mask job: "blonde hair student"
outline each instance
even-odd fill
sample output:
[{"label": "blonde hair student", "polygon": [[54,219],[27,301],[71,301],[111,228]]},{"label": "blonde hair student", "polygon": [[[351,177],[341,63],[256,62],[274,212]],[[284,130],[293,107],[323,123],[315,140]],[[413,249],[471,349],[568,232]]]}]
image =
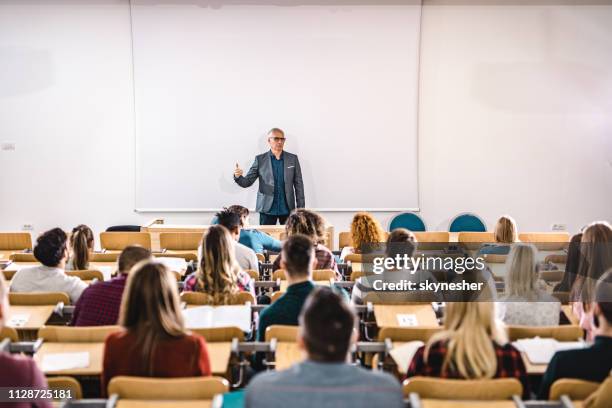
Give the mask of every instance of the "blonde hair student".
[{"label": "blonde hair student", "polygon": [[518,241],[518,235],[516,223],[514,219],[508,215],[504,215],[499,218],[496,224],[494,232],[494,236],[495,242],[500,243],[510,244]]},{"label": "blonde hair student", "polygon": [[102,382],[103,391],[114,376],[124,375],[158,377],[182,377],[211,375],[208,353],[204,338],[188,333],[184,324],[176,281],[173,274],[162,264],[155,261],[146,260],[135,265],[129,275],[121,307],[119,323],[123,330],[109,335],[106,340],[103,365]]}]

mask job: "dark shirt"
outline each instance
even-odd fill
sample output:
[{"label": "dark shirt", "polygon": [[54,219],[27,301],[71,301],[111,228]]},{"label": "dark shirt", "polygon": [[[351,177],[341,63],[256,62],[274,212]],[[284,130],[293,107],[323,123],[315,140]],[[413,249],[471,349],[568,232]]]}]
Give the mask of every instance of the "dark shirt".
[{"label": "dark shirt", "polygon": [[268,213],[270,215],[285,215],[289,214],[289,209],[287,204],[285,192],[284,171],[284,152],[281,152],[280,159],[276,159],[276,156],[270,151],[270,155],[274,180],[274,197],[272,205]]},{"label": "dark shirt", "polygon": [[[32,359],[28,357],[0,352],[0,387],[20,388],[27,387],[32,387],[36,389],[47,389],[47,382],[45,377]],[[12,403],[6,402],[4,403],[0,402],[0,407],[23,408],[41,407],[42,408],[52,408],[51,402],[47,400],[41,400],[36,402],[18,402]]]},{"label": "dark shirt", "polygon": [[556,352],[551,360],[543,377],[538,395],[538,399],[548,399],[549,391],[552,385],[557,379],[564,378],[571,378],[597,382],[603,382],[610,374],[612,367],[612,337],[600,336],[596,336],[593,343],[590,347],[582,349],[566,350]]},{"label": "dark shirt", "polygon": [[127,275],[121,273],[116,277],[109,281],[96,283],[85,289],[76,304],[71,323],[72,326],[92,326],[115,325],[118,323],[119,312],[122,298],[127,279]]},{"label": "dark shirt", "polygon": [[[431,346],[425,363],[425,346],[420,347],[415,354],[409,366],[407,376],[427,376],[443,378],[461,378],[460,374],[452,368],[442,369],[447,351],[447,341],[438,341],[431,345]],[[497,369],[494,378],[516,378],[523,384],[523,397],[527,398],[529,395],[529,383],[525,367],[520,352],[510,344],[502,346],[493,341],[494,348],[497,359]]]}]

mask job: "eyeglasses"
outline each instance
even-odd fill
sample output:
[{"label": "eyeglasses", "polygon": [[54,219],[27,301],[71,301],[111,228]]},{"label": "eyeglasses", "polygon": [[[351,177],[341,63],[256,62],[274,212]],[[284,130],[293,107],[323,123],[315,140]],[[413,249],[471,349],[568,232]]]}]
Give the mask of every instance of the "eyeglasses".
[{"label": "eyeglasses", "polygon": [[279,142],[284,143],[286,140],[286,138],[282,137],[270,137],[269,139],[275,140],[273,141],[275,142]]}]

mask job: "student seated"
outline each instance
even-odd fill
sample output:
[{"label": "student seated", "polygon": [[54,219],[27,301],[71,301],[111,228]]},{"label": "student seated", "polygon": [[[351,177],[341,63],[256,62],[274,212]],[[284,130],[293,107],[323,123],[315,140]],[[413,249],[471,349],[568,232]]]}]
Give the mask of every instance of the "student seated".
[{"label": "student seated", "polygon": [[129,273],[133,266],[142,261],[151,258],[151,252],[143,247],[133,245],[125,248],[121,253],[118,259],[118,275],[109,281],[96,283],[89,286],[82,294],[76,304],[72,319],[70,324],[74,326],[89,326],[116,325],[118,321],[122,297]]},{"label": "student seated", "polygon": [[230,304],[234,303],[237,294],[242,291],[249,292],[255,297],[254,281],[246,272],[241,269],[235,260],[232,239],[227,229],[221,225],[214,225],[209,228],[202,241],[200,249],[200,262],[198,270],[186,278],[183,290],[201,292],[209,295],[211,304],[217,305]]},{"label": "student seated", "polygon": [[559,351],[552,358],[543,377],[537,399],[548,399],[550,387],[557,379],[566,378],[582,379],[587,381],[602,382],[610,375],[612,368],[612,268],[601,279],[597,284],[591,309],[593,318],[594,343],[589,348]]},{"label": "student seated", "polygon": [[66,263],[66,270],[88,270],[89,268],[90,253],[94,251],[94,238],[93,231],[88,226],[81,224],[74,228],[73,228],[69,241],[70,246],[69,257]]},{"label": "student seated", "polygon": [[525,397],[529,396],[529,385],[525,367],[522,360],[520,352],[507,342],[505,332],[497,327],[494,314],[494,303],[490,302],[470,301],[446,302],[443,331],[432,336],[425,346],[420,347],[415,354],[411,362],[407,373],[408,377],[417,376],[427,376],[445,378],[474,379],[481,379],[507,377],[517,378],[522,383]]},{"label": "student seated", "polygon": [[[358,278],[352,290],[352,303],[362,304],[364,297],[368,294],[368,300],[374,302],[396,303],[407,302],[426,302],[443,301],[442,296],[437,292],[418,290],[395,291],[391,290],[377,290],[382,283],[388,284],[390,283],[411,282],[417,286],[424,281],[437,282],[432,273],[426,270],[412,270],[408,264],[408,268],[396,268],[386,269],[381,273]],[[412,258],[417,248],[417,241],[415,235],[409,230],[402,228],[397,228],[390,233],[386,242],[385,257],[395,259],[398,255],[403,259],[404,255]]]},{"label": "student seated", "polygon": [[506,255],[510,252],[511,244],[518,242],[518,235],[516,223],[512,217],[506,215],[499,218],[495,226],[494,237],[495,243],[487,243],[482,246],[478,253],[481,254],[487,254]]},{"label": "student seated", "polygon": [[229,231],[233,241],[235,259],[240,267],[245,270],[259,270],[259,266],[257,257],[254,251],[250,248],[238,242],[241,232],[241,220],[238,214],[228,209],[224,209],[224,210],[216,214],[218,224],[224,226]]},{"label": "student seated", "polygon": [[352,241],[352,246],[343,247],[340,257],[343,261],[347,255],[352,254],[375,252],[384,240],[384,234],[379,222],[370,214],[366,212],[359,212],[354,215],[350,228],[350,233]]},{"label": "student seated", "polygon": [[576,279],[581,257],[581,247],[582,231],[580,233],[573,235],[568,245],[566,262],[562,281],[555,286],[553,290],[555,292],[569,292],[571,289]]},{"label": "student seated", "polygon": [[10,291],[15,292],[63,292],[67,294],[74,305],[83,291],[87,288],[87,284],[77,277],[70,277],[65,274],[64,270],[68,254],[66,233],[61,228],[55,228],[44,233],[37,238],[37,242],[33,252],[35,257],[43,265],[20,269],[14,276],[10,285]]},{"label": "student seated", "polygon": [[264,253],[264,251],[269,251],[277,253],[281,251],[281,243],[280,241],[261,231],[254,229],[249,229],[249,210],[245,207],[238,205],[232,205],[227,209],[239,215],[241,222],[241,227],[239,241],[242,244],[252,249],[256,253]]},{"label": "student seated", "polygon": [[[44,375],[37,366],[33,359],[20,355],[13,355],[0,350],[0,387],[13,388],[11,389],[30,387],[37,389],[47,389],[47,382]],[[8,293],[4,277],[0,272],[0,331],[4,327],[8,318],[9,308]],[[0,402],[0,406],[20,408],[41,407],[50,408],[54,405],[49,401],[5,403],[6,405]]]},{"label": "student seated", "polygon": [[506,263],[508,267],[506,274],[504,296],[499,299],[498,307],[499,317],[508,325],[544,326],[559,325],[561,306],[560,301],[542,289],[544,283],[539,280],[539,274],[536,267],[537,252],[534,246],[527,244],[514,244]]},{"label": "student seated", "polygon": [[395,407],[399,408],[404,406],[401,388],[396,379],[387,373],[371,371],[348,363],[350,348],[357,338],[357,320],[355,314],[342,298],[332,292],[329,288],[322,287],[315,290],[308,298],[300,317],[300,328],[297,342],[308,359],[283,371],[274,371],[256,375],[246,389],[245,396],[246,406],[251,408],[320,407]]},{"label": "student seated", "polygon": [[148,259],[135,266],[129,275],[121,307],[119,323],[124,329],[111,334],[106,338],[101,379],[102,392],[105,396],[108,384],[113,377],[122,375],[152,377],[184,377],[207,376],[211,374],[208,351],[205,340],[201,336],[190,334],[185,328],[175,276],[162,264]]},{"label": "student seated", "polygon": [[[316,262],[314,269],[330,269],[335,271],[336,277],[339,281],[342,278],[338,269],[334,255],[329,249],[322,244],[325,233],[325,220],[318,214],[312,211],[301,209],[296,209],[289,216],[286,223],[286,232],[289,237],[295,234],[301,234],[310,238],[314,246]],[[273,266],[274,271],[281,268],[282,256],[282,252],[274,261]]]}]

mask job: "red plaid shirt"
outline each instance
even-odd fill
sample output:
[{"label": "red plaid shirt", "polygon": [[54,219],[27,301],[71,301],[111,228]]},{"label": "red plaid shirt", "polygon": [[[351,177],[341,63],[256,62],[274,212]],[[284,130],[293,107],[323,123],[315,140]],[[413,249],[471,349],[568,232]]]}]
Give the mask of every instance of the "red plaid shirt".
[{"label": "red plaid shirt", "polygon": [[85,289],[76,304],[74,313],[70,324],[73,326],[89,326],[116,325],[118,321],[120,305],[127,278],[125,274],[119,274],[119,276],[109,281],[96,283]]},{"label": "red plaid shirt", "polygon": [[[442,371],[442,368],[447,350],[447,341],[438,341],[431,346],[427,358],[427,362],[425,362],[425,346],[420,347],[415,354],[408,369],[407,376],[427,376],[443,378],[463,378],[452,367],[452,361],[446,370]],[[525,367],[520,352],[509,343],[503,346],[493,342],[494,347],[497,360],[497,369],[494,378],[504,378],[508,377],[517,379],[523,384],[523,397],[529,398],[529,383]]]}]

